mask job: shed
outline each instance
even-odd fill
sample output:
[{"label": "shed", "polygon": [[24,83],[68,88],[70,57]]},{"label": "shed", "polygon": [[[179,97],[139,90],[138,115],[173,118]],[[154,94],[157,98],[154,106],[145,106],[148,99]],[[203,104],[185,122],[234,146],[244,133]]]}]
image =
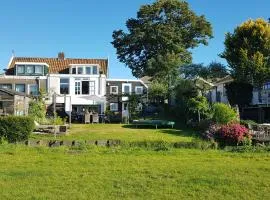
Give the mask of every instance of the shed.
[{"label": "shed", "polygon": [[18,115],[16,116],[24,115],[28,115],[29,103],[30,99],[25,93],[15,92],[17,91],[1,88],[0,89],[0,115]]}]

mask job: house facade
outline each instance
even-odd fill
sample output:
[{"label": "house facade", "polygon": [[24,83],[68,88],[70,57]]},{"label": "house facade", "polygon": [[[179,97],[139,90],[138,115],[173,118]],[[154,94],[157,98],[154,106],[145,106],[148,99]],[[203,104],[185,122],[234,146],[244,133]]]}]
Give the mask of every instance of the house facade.
[{"label": "house facade", "polygon": [[128,117],[129,115],[129,105],[128,107],[130,95],[135,95],[139,97],[140,101],[140,102],[137,109],[139,110],[142,109],[143,104],[147,102],[148,96],[148,86],[141,80],[119,79],[107,79],[106,84],[106,89],[107,107],[110,111],[119,113],[122,118],[124,117]]},{"label": "house facade", "polygon": [[65,58],[64,53],[60,52],[56,58],[45,58],[23,57],[12,57],[9,63],[8,68],[5,74],[0,76],[0,88],[13,90],[33,96],[38,95],[40,90],[43,90],[46,94],[46,105],[49,107],[56,104],[57,109],[61,109],[69,115],[72,111],[77,112],[82,112],[86,109],[93,110],[100,113],[104,112],[106,107],[106,100],[105,96],[106,90],[106,83],[108,64],[108,59],[89,59],[69,58]]},{"label": "house facade", "polygon": [[60,111],[70,115],[74,113],[82,115],[86,110],[99,113],[100,114],[105,113],[107,107],[110,111],[119,111],[122,117],[129,115],[128,106],[128,95],[135,94],[143,96],[146,96],[148,87],[142,80],[114,79],[108,79],[108,59],[94,59],[72,58],[66,58],[63,52],[60,52],[56,58],[45,58],[41,57],[37,58],[33,57],[12,57],[9,63],[5,74],[0,76],[0,88],[16,91],[31,96],[37,96],[41,90],[46,94],[45,102],[48,110],[53,111]]},{"label": "house facade", "polygon": [[[226,84],[233,82],[233,78],[231,76],[227,76],[213,83],[215,85],[214,86],[211,91],[210,89],[209,95],[210,97],[210,101],[214,103],[217,102],[219,102],[227,104],[229,103],[226,90]],[[252,100],[251,105],[262,105],[260,106],[268,105],[266,106],[270,105],[270,82],[268,82],[264,84],[262,89],[254,88],[253,91],[253,96]]]}]

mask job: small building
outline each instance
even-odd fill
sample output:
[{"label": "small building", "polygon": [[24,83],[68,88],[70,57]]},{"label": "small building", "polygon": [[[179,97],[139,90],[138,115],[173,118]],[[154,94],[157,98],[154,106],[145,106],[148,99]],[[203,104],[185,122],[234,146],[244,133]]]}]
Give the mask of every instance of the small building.
[{"label": "small building", "polygon": [[108,110],[113,111],[111,112],[119,113],[120,118],[129,117],[129,96],[132,95],[136,95],[140,97],[140,101],[138,110],[142,108],[142,104],[146,103],[148,100],[148,86],[141,80],[119,79],[107,79],[106,82],[106,94],[107,104]]},{"label": "small building", "polygon": [[29,104],[30,98],[23,93],[17,92],[13,90],[8,89],[0,88],[0,114],[1,116],[10,115],[14,115],[19,116],[24,115],[28,115]]}]

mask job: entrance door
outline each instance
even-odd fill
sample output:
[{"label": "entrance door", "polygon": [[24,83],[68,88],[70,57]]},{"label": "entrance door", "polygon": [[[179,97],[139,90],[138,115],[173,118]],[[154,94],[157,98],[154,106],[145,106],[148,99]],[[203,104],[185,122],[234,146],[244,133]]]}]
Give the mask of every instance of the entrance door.
[{"label": "entrance door", "polygon": [[128,103],[127,102],[123,102],[122,107],[122,117],[128,117],[129,115],[128,107]]}]

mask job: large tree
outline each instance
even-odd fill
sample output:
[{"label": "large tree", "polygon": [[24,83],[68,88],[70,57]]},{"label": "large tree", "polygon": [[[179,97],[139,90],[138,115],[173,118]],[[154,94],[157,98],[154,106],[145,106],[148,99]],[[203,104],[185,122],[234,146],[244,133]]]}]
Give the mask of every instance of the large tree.
[{"label": "large tree", "polygon": [[117,30],[113,32],[113,45],[116,49],[119,60],[127,65],[131,69],[134,76],[137,77],[147,76],[156,77],[162,77],[168,80],[171,79],[167,76],[172,76],[176,74],[180,65],[191,62],[192,58],[190,49],[194,48],[201,44],[207,45],[209,40],[212,36],[212,31],[211,24],[207,21],[203,15],[201,16],[196,15],[189,7],[187,2],[176,0],[158,0],[150,5],[143,5],[137,13],[137,18],[132,18],[126,21],[127,33],[122,30]]},{"label": "large tree", "polygon": [[225,40],[225,49],[221,56],[226,59],[229,65],[232,75],[236,81],[245,83],[249,83],[256,86],[262,86],[263,83],[270,78],[270,24],[266,21],[262,19],[258,19],[254,20],[249,20],[245,22],[236,28],[233,33],[227,33]]},{"label": "large tree", "polygon": [[217,62],[211,62],[209,65],[205,66],[202,64],[191,64],[180,67],[180,72],[183,76],[184,78],[191,79],[196,77],[200,77],[207,80],[214,81],[219,78],[222,78],[229,74],[227,70],[226,66],[221,63]]}]

